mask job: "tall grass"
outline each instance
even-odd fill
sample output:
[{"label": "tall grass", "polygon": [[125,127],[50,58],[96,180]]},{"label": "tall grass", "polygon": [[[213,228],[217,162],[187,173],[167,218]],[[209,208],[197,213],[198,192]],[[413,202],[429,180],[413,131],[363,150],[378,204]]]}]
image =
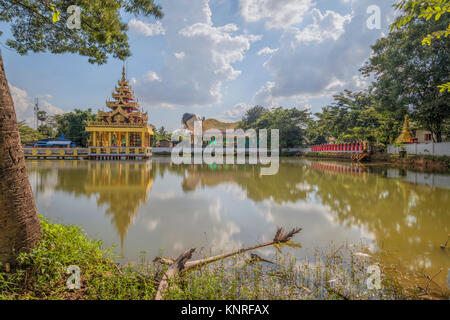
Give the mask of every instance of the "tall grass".
[{"label": "tall grass", "polygon": [[[322,251],[316,250],[306,261],[298,261],[289,254],[277,252],[271,259],[273,263],[254,261],[243,255],[214,263],[195,270],[175,279],[170,285],[165,294],[165,299],[224,299],[229,300],[268,299],[403,299],[403,291],[394,280],[384,277],[381,290],[367,290],[367,268],[372,262],[363,254],[358,254],[363,248],[346,245],[338,249],[332,247]],[[111,249],[104,249],[101,242],[89,239],[79,227],[53,224],[41,216],[43,236],[39,245],[28,253],[20,253],[17,258],[18,263],[11,272],[6,272],[4,267],[0,266],[0,299],[154,299],[159,282],[167,267],[147,261],[147,257],[143,254],[138,264],[119,267],[115,262],[117,258]],[[71,265],[77,265],[81,270],[81,289],[69,290],[66,284],[68,277],[67,268]]]}]

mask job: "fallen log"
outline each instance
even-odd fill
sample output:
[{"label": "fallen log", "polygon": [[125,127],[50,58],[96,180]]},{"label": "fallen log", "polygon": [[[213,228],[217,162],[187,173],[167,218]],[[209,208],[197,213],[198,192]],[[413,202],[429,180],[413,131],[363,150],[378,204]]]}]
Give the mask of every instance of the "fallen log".
[{"label": "fallen log", "polygon": [[192,255],[195,250],[195,248],[186,251],[178,257],[178,259],[171,265],[163,276],[160,282],[157,293],[156,292],[155,300],[162,300],[163,298],[163,293],[167,288],[169,284],[169,281],[182,271],[186,262],[186,261],[192,258]]},{"label": "fallen log", "polygon": [[175,260],[168,258],[155,257],[154,262],[171,265],[170,266],[163,276],[158,288],[155,298],[155,300],[162,300],[165,291],[169,285],[169,281],[174,279],[176,275],[184,273],[195,268],[199,268],[211,263],[230,257],[250,251],[262,248],[276,245],[289,243],[293,236],[299,233],[303,229],[299,228],[295,228],[285,234],[283,228],[278,228],[273,240],[265,243],[246,248],[236,250],[231,252],[218,255],[203,259],[192,261],[187,261],[192,258],[195,248],[188,250],[182,254]]}]

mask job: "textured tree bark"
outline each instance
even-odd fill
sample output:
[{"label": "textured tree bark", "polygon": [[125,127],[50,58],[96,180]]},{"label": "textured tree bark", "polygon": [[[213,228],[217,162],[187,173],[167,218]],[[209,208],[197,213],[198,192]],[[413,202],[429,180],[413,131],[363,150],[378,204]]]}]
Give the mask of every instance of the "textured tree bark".
[{"label": "textured tree bark", "polygon": [[14,266],[16,257],[18,252],[29,249],[35,246],[39,240],[41,231],[40,225],[30,184],[28,178],[25,166],[25,161],[19,133],[17,121],[13,102],[6,77],[2,57],[0,52],[0,261],[4,266],[6,262]]}]

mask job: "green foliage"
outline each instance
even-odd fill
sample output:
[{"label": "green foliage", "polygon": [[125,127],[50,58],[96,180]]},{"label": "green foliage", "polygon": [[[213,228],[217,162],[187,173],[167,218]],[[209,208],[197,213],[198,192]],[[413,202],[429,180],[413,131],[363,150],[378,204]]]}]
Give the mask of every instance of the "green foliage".
[{"label": "green foliage", "polygon": [[[391,26],[391,31],[406,26],[416,19],[425,19],[426,21],[431,20],[434,16],[434,20],[437,21],[443,16],[447,18],[450,11],[450,0],[423,0],[419,1],[411,0],[401,0],[395,7],[405,13]],[[450,36],[450,23],[447,22],[447,24],[443,25],[441,29],[435,30],[427,34],[422,40],[421,44],[431,46],[433,40],[436,39],[446,38]],[[450,92],[450,82],[438,86],[441,93],[446,92]]]},{"label": "green foliage", "polygon": [[[35,52],[44,52],[48,51],[55,54],[68,53],[76,53],[89,57],[89,62],[100,64],[106,63],[109,55],[123,60],[131,55],[128,42],[127,32],[127,24],[121,20],[121,12],[130,13],[135,15],[152,16],[159,18],[163,16],[160,6],[156,5],[153,0],[79,0],[75,1],[53,0],[51,4],[47,1],[39,0],[0,0],[0,21],[10,22],[13,39],[6,40],[7,45],[23,55],[30,51]],[[69,29],[66,25],[69,15],[66,9],[71,5],[81,6],[81,29]],[[53,17],[59,12],[57,19]]]},{"label": "green foliage", "polygon": [[[432,132],[437,138],[437,142],[441,141],[444,124],[450,117],[450,110],[448,102],[450,98],[450,92],[439,92],[438,86],[443,83],[450,82],[450,55],[448,39],[437,39],[429,46],[421,46],[421,40],[428,34],[440,29],[449,23],[450,15],[444,15],[439,21],[419,19],[414,19],[409,22],[406,27],[393,31],[386,37],[379,39],[372,48],[374,52],[368,63],[362,70],[363,74],[374,76],[376,80],[373,84],[372,93],[380,104],[395,115],[403,115],[409,110],[413,119],[419,124],[421,128]],[[396,116],[396,121],[400,119]]]},{"label": "green foliage", "polygon": [[316,125],[323,136],[334,139],[334,141],[341,142],[369,141],[380,145],[384,145],[388,144],[396,138],[401,128],[401,122],[396,120],[394,115],[380,106],[369,91],[353,92],[347,90],[334,96],[334,103],[328,106],[323,108],[321,113],[315,115],[319,119]]},{"label": "green foliage", "polygon": [[88,139],[90,134],[84,130],[86,126],[88,121],[92,121],[95,120],[95,115],[93,114],[91,108],[85,111],[78,109],[76,109],[72,112],[54,116],[54,120],[56,125],[57,137],[63,134],[66,138],[71,140],[79,146],[86,147]]},{"label": "green foliage", "polygon": [[266,110],[264,107],[260,106],[255,106],[246,111],[246,112],[243,118],[242,119],[242,125],[244,128],[248,128],[255,124],[261,117],[262,115]]},{"label": "green foliage", "polygon": [[22,144],[33,143],[31,142],[36,142],[44,137],[41,132],[37,131],[26,125],[25,126],[25,121],[22,121],[18,123],[19,128],[19,132]]},{"label": "green foliage", "polygon": [[83,231],[79,228],[75,226],[64,226],[50,223],[44,217],[40,216],[42,232],[42,238],[38,246],[27,253],[22,251],[17,257],[17,265],[15,271],[11,273],[0,273],[0,298],[16,298],[21,295],[23,299],[32,298],[44,298],[51,299],[58,296],[62,291],[66,291],[66,283],[68,276],[66,273],[67,269],[70,265],[75,265],[79,266],[83,273],[85,279],[92,273],[99,272],[98,267],[108,265],[112,268],[112,256],[111,252],[101,249],[101,242],[90,240],[84,236]]},{"label": "green foliage", "polygon": [[[116,257],[111,250],[104,250],[100,241],[89,240],[80,228],[73,226],[53,224],[41,216],[42,238],[38,246],[27,253],[18,254],[16,266],[9,272],[4,272],[4,266],[0,266],[0,300],[13,299],[105,299],[137,300],[154,299],[159,280],[167,268],[148,263],[143,254],[139,265],[119,267],[115,262]],[[203,267],[174,280],[165,295],[165,299],[228,299],[235,300],[264,299],[342,299],[342,295],[349,298],[387,299],[402,298],[402,289],[384,281],[382,292],[373,292],[366,290],[367,267],[371,262],[367,259],[355,257],[355,252],[364,248],[341,247],[338,251],[333,247],[327,251],[314,253],[314,261],[325,259],[323,263],[296,262],[290,255],[277,253],[273,260],[274,265],[257,262],[250,263],[247,257],[243,255]],[[81,272],[81,290],[71,290],[67,288],[66,283],[69,276],[66,272],[69,265],[77,265]],[[337,283],[330,284],[329,279],[344,279],[343,284]]]},{"label": "green foliage", "polygon": [[244,125],[245,129],[277,129],[279,130],[280,140],[280,148],[293,148],[301,146],[306,143],[306,129],[310,120],[310,115],[309,111],[303,110],[299,110],[295,108],[287,109],[280,107],[267,110],[261,107],[257,106],[244,116],[242,123],[249,123],[249,125]]},{"label": "green foliage", "polygon": [[153,126],[154,135],[151,138],[151,146],[154,147],[155,147],[158,142],[164,140],[171,140],[171,134],[167,131],[166,130],[164,126],[162,126],[158,129],[157,129]]},{"label": "green foliage", "polygon": [[51,126],[47,124],[43,124],[38,127],[38,131],[42,136],[47,137],[53,137],[54,135],[54,128]]}]

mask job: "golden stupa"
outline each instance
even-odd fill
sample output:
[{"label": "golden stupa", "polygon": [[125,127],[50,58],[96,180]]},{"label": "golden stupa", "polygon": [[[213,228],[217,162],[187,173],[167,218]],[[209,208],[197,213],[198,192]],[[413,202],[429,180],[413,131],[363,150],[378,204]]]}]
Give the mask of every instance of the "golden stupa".
[{"label": "golden stupa", "polygon": [[398,138],[396,139],[396,143],[400,143],[402,144],[407,143],[411,143],[412,137],[409,126],[409,120],[408,115],[405,115],[405,119],[404,124],[402,131],[402,132]]}]

